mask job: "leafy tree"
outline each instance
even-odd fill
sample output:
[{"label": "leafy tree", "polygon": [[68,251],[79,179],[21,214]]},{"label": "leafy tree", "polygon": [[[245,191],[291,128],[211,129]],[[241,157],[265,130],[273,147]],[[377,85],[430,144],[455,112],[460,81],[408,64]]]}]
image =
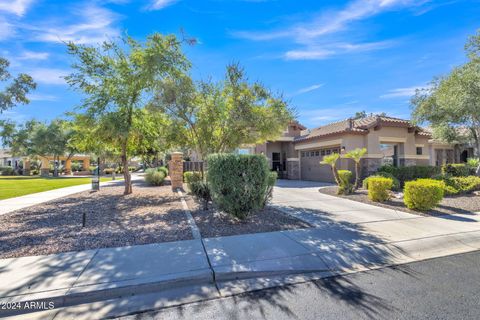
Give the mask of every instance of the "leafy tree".
[{"label": "leafy tree", "polygon": [[202,81],[195,84],[187,74],[182,77],[165,79],[154,103],[155,107],[168,115],[171,120],[171,125],[175,127],[175,134],[171,137],[178,145],[192,147],[201,158],[205,159],[208,154],[230,152],[243,145],[260,143],[277,138],[286,127],[293,117],[292,111],[282,97],[273,94],[259,83],[250,83],[243,69],[237,64],[232,64],[227,66],[225,78],[222,82]]},{"label": "leafy tree", "polygon": [[348,152],[344,155],[344,158],[352,159],[355,163],[355,184],[354,188],[357,189],[359,188],[360,180],[360,166],[361,160],[365,154],[366,154],[367,150],[366,148],[357,148]]},{"label": "leafy tree", "polygon": [[121,43],[111,41],[105,42],[99,46],[76,45],[72,42],[68,43],[68,52],[77,60],[72,66],[75,72],[66,77],[66,81],[73,87],[83,92],[86,96],[81,106],[85,111],[84,115],[91,123],[99,143],[108,144],[113,150],[118,150],[121,158],[124,174],[125,187],[124,194],[132,193],[131,175],[127,169],[129,160],[135,149],[135,141],[145,123],[145,107],[155,92],[159,82],[166,77],[174,78],[189,69],[190,64],[181,51],[181,42],[173,35],[166,36],[156,33],[147,37],[146,43],[140,43],[129,37],[123,38]]},{"label": "leafy tree", "polygon": [[336,153],[332,153],[332,154],[324,156],[322,162],[321,160],[320,164],[328,165],[331,167],[335,182],[338,184],[336,185],[340,185],[340,180],[338,172],[336,165],[337,161],[340,157],[340,154]]},{"label": "leafy tree", "polygon": [[430,87],[418,90],[411,101],[413,108],[412,116],[415,121],[420,122],[429,122],[433,130],[434,137],[449,142],[462,142],[473,141],[476,146],[478,157],[480,153],[480,55],[480,30],[477,34],[469,38],[466,47],[467,54],[469,61],[462,65],[453,69],[451,73],[445,76],[434,79],[431,83]]},{"label": "leafy tree", "polygon": [[36,89],[36,84],[33,80],[31,76],[23,73],[19,74],[14,78],[12,76],[8,71],[8,68],[10,64],[8,60],[0,57],[0,82],[11,80],[11,83],[4,86],[3,90],[0,91],[0,114],[4,111],[14,107],[18,104],[28,104],[29,102],[27,95],[30,91]]},{"label": "leafy tree", "polygon": [[66,155],[68,160],[74,154],[76,150],[74,146],[71,142],[73,131],[68,121],[56,119],[47,124],[33,120],[28,121],[21,125],[17,126],[11,122],[3,128],[9,128],[1,132],[1,136],[5,146],[10,147],[12,155],[36,157],[39,156],[43,157],[52,155],[56,164],[54,168],[54,176],[58,176],[58,171],[59,157]]},{"label": "leafy tree", "polygon": [[354,119],[359,119],[367,117],[367,114],[365,110],[357,112],[356,112],[353,118]]}]

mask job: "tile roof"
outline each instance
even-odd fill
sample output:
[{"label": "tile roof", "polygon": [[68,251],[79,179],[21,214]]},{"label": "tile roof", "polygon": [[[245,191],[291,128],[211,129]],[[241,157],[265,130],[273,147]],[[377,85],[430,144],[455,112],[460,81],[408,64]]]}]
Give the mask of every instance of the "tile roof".
[{"label": "tile roof", "polygon": [[[299,141],[308,140],[313,138],[327,136],[342,133],[367,134],[370,128],[380,124],[387,125],[411,127],[416,127],[408,120],[386,116],[367,116],[367,117],[356,119],[351,119],[351,118],[335,122],[322,126],[313,129],[307,134],[296,138],[295,141]],[[427,132],[423,132],[422,128],[417,128],[418,134],[428,136],[431,134]]]}]

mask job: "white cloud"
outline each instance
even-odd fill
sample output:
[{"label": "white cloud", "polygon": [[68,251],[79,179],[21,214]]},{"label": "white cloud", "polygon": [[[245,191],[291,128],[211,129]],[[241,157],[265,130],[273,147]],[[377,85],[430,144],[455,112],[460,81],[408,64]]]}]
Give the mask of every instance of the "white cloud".
[{"label": "white cloud", "polygon": [[180,0],[154,0],[145,8],[148,10],[159,10],[163,9],[168,6],[172,5],[179,1]]},{"label": "white cloud", "polygon": [[257,32],[239,31],[231,33],[235,36],[257,41],[262,41],[283,38],[291,38],[300,43],[310,42],[312,39],[344,30],[353,22],[374,16],[382,12],[407,7],[419,6],[429,1],[427,0],[357,0],[349,2],[342,10],[334,10],[317,14],[316,17],[307,23],[302,23],[283,29],[264,32]]},{"label": "white cloud", "polygon": [[335,54],[335,51],[331,50],[321,49],[310,48],[312,49],[293,50],[287,51],[285,54],[284,58],[288,60],[319,60],[327,58]]},{"label": "white cloud", "polygon": [[49,68],[38,68],[34,69],[28,70],[28,74],[32,76],[35,82],[47,84],[58,85],[62,85],[66,84],[65,79],[61,78],[69,74],[68,70]]},{"label": "white cloud", "polygon": [[[107,9],[94,5],[89,5],[85,7],[77,7],[73,9],[73,16],[69,16],[68,19],[62,20],[57,19],[52,21],[49,21],[39,26],[30,26],[26,28],[34,32],[33,40],[48,42],[72,41],[79,44],[86,44],[99,43],[111,37],[115,37],[120,35],[120,30],[113,25],[119,17],[113,12]],[[71,21],[75,21],[75,24],[70,24]]]},{"label": "white cloud", "polygon": [[297,95],[300,94],[307,93],[318,89],[324,86],[324,84],[316,84],[309,86],[298,90],[296,93]]},{"label": "white cloud", "polygon": [[49,55],[49,53],[45,52],[24,51],[17,57],[17,59],[22,60],[43,60],[48,59]]},{"label": "white cloud", "polygon": [[53,95],[45,94],[37,93],[39,94],[32,94],[28,95],[29,100],[34,101],[58,101],[58,97],[57,97]]},{"label": "white cloud", "polygon": [[14,14],[18,16],[23,16],[31,5],[32,5],[34,1],[32,0],[0,0],[0,11],[3,11],[9,13]]},{"label": "white cloud", "polygon": [[391,98],[406,97],[412,97],[417,89],[427,89],[430,87],[428,86],[422,85],[420,86],[414,86],[410,87],[400,88],[393,89],[388,91],[388,93],[381,95],[380,98],[387,99]]},{"label": "white cloud", "polygon": [[284,56],[285,60],[320,60],[324,59],[329,58],[334,55],[350,53],[357,52],[366,52],[376,50],[384,49],[390,47],[396,43],[393,41],[381,41],[379,42],[375,42],[359,43],[353,44],[344,42],[327,44],[322,47],[315,46],[302,48],[300,49],[287,51]]},{"label": "white cloud", "polygon": [[4,40],[9,38],[13,35],[15,34],[15,29],[13,25],[6,21],[1,18],[3,17],[0,17],[0,40]]}]

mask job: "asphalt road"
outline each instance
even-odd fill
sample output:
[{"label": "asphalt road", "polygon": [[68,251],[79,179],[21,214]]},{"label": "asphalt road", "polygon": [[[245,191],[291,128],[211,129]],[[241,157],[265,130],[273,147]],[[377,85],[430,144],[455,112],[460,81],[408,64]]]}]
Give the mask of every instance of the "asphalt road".
[{"label": "asphalt road", "polygon": [[264,290],[236,296],[185,305],[121,318],[122,320],[145,319],[190,319],[203,320],[226,319],[333,319],[337,320],[348,319],[480,319],[480,251],[476,252],[417,262],[401,266],[353,274],[341,277],[328,278],[318,281]]}]

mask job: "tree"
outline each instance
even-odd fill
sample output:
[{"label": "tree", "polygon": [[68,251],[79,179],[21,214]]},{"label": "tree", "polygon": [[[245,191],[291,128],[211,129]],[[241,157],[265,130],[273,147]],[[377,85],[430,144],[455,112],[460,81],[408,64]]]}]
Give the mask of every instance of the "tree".
[{"label": "tree", "polygon": [[365,154],[366,154],[367,150],[366,148],[357,148],[355,149],[350,151],[344,155],[344,158],[352,159],[355,163],[355,184],[354,186],[355,190],[359,188],[360,180],[360,166],[361,160]]},{"label": "tree", "polygon": [[36,84],[33,80],[31,76],[23,73],[19,74],[14,78],[12,78],[12,75],[8,72],[8,68],[10,64],[8,60],[0,57],[0,82],[4,82],[10,80],[12,80],[10,84],[6,84],[3,89],[0,93],[0,114],[8,109],[12,108],[18,104],[28,104],[29,102],[27,95],[30,91],[36,89]]},{"label": "tree", "polygon": [[49,156],[53,156],[55,162],[54,171],[54,176],[58,176],[58,165],[60,161],[59,157],[66,155],[68,160],[74,154],[75,148],[71,143],[71,139],[73,132],[69,123],[64,120],[56,119],[47,124],[32,120],[27,122],[20,126],[16,126],[12,123],[8,124],[9,131],[3,130],[1,135],[5,145],[11,148],[11,153],[15,155],[35,157],[39,156],[44,157]]},{"label": "tree", "polygon": [[356,112],[353,118],[354,119],[359,119],[367,117],[367,114],[365,110],[357,112]]},{"label": "tree", "polygon": [[208,155],[213,153],[230,152],[243,145],[260,143],[277,138],[293,118],[293,112],[281,96],[273,94],[258,82],[250,83],[243,69],[237,64],[229,64],[227,68],[224,80],[220,82],[202,81],[196,83],[187,75],[175,79],[169,78],[164,80],[154,104],[155,107],[168,115],[171,120],[171,124],[176,128],[176,135],[172,137],[180,146],[192,147],[203,160]]},{"label": "tree", "polygon": [[328,165],[331,167],[335,182],[338,184],[336,185],[340,185],[340,180],[336,166],[337,161],[340,157],[340,154],[336,153],[332,153],[332,154],[324,156],[322,161],[320,161],[320,164]]},{"label": "tree", "polygon": [[144,109],[155,92],[159,82],[166,77],[174,78],[189,69],[190,64],[181,51],[181,42],[173,35],[166,36],[156,33],[147,37],[146,43],[140,43],[129,37],[124,37],[121,43],[108,41],[99,46],[78,45],[71,42],[68,43],[68,52],[77,60],[72,66],[75,72],[66,77],[67,84],[83,92],[86,96],[82,103],[86,118],[92,123],[95,132],[100,143],[109,144],[111,148],[118,150],[120,154],[124,173],[125,188],[124,194],[130,194],[132,190],[131,176],[127,169],[130,157],[135,148],[134,138],[141,131],[138,127],[144,124],[145,116]]},{"label": "tree", "polygon": [[474,141],[477,152],[477,156],[480,156],[480,48],[480,30],[477,34],[469,38],[466,47],[467,54],[469,61],[462,65],[453,69],[451,73],[445,76],[433,79],[429,88],[417,90],[415,95],[411,101],[413,107],[412,118],[417,122],[429,122],[432,128],[434,137],[444,141],[462,143],[460,142]]}]

